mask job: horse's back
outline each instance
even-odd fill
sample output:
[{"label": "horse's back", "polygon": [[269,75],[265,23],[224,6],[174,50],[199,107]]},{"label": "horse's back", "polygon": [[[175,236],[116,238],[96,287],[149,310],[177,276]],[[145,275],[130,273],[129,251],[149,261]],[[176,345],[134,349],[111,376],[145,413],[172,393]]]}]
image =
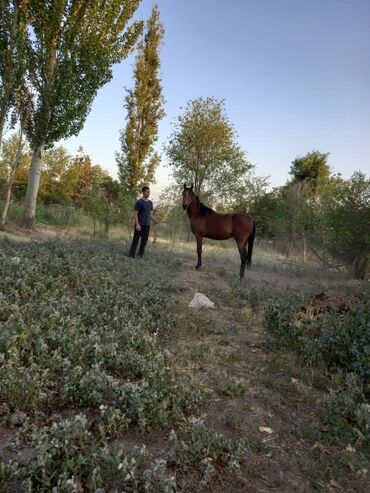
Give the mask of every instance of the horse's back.
[{"label": "horse's back", "polygon": [[244,213],[234,213],[232,215],[233,231],[233,235],[236,239],[240,238],[240,239],[244,238],[247,239],[251,233],[253,229],[253,223],[254,225],[252,218],[248,214]]}]

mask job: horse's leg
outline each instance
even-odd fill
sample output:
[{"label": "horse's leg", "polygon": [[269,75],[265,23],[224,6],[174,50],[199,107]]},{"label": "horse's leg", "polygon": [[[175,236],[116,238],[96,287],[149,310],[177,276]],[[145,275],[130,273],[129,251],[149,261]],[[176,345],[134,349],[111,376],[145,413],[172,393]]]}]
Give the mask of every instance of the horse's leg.
[{"label": "horse's leg", "polygon": [[236,241],[240,255],[241,261],[240,274],[240,278],[243,278],[245,271],[247,261],[246,242],[244,239],[236,239]]},{"label": "horse's leg", "polygon": [[196,236],[197,246],[197,251],[198,261],[196,266],[194,267],[197,269],[199,269],[201,267],[202,263],[202,258],[201,260],[202,254],[202,244],[203,238],[202,236],[197,234]]}]

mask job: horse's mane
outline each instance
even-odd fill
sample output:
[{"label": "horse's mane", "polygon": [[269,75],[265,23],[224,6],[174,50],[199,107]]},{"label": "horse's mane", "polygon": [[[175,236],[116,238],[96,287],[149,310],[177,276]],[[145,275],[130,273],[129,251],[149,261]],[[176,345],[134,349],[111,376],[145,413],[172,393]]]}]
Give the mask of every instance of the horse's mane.
[{"label": "horse's mane", "polygon": [[196,196],[199,207],[200,213],[201,216],[205,216],[210,215],[216,213],[214,212],[217,212],[210,208],[205,205],[200,201],[198,196]]}]

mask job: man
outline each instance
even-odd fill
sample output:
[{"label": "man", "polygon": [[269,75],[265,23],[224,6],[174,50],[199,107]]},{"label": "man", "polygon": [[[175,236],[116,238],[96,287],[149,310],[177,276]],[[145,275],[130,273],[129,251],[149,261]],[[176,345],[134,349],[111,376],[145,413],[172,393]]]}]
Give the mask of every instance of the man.
[{"label": "man", "polygon": [[145,186],[142,189],[142,198],[135,203],[134,210],[134,214],[135,226],[134,235],[129,253],[129,257],[135,258],[136,251],[140,238],[141,238],[139,250],[138,254],[141,259],[143,257],[146,245],[148,240],[150,228],[150,221],[153,220],[156,224],[160,223],[153,217],[153,204],[151,200],[149,200],[150,192],[149,187]]}]

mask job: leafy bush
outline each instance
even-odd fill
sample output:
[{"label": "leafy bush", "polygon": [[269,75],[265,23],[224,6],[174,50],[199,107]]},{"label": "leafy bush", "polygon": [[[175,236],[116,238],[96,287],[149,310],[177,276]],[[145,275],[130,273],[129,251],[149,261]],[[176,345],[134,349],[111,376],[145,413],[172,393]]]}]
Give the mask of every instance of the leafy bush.
[{"label": "leafy bush", "polygon": [[221,434],[207,427],[202,419],[193,419],[182,429],[176,432],[172,430],[170,439],[174,448],[173,453],[172,465],[176,465],[181,470],[186,471],[196,467],[201,475],[201,484],[206,485],[218,473],[224,469],[230,472],[236,472],[240,467],[243,455],[245,451],[245,445],[243,440],[237,440],[228,439]]},{"label": "leafy bush", "polygon": [[349,311],[342,313],[334,310],[311,317],[299,311],[299,305],[283,297],[270,304],[267,308],[265,316],[265,324],[278,339],[280,344],[298,351],[306,365],[319,365],[326,368],[335,378],[337,389],[331,391],[331,399],[328,404],[332,416],[340,415],[356,423],[363,433],[369,434],[370,421],[367,400],[370,394],[370,311],[368,302],[358,302]]},{"label": "leafy bush", "polygon": [[[166,462],[148,461],[147,457],[120,455],[106,449],[107,442],[133,424],[144,430],[169,428],[197,407],[200,394],[191,381],[177,377],[173,370],[171,353],[162,347],[162,337],[175,327],[175,319],[170,310],[172,301],[168,294],[174,287],[170,274],[172,260],[156,258],[156,262],[134,261],[125,257],[120,244],[105,242],[59,242],[16,244],[2,240],[0,255],[0,422],[17,434],[20,446],[30,443],[33,449],[32,458],[24,465],[16,465],[17,477],[31,491],[113,491],[106,486],[117,480],[117,489],[127,491],[174,491],[173,480],[166,470]],[[16,482],[14,470],[4,465],[1,470],[0,485]]]},{"label": "leafy bush", "polygon": [[[122,449],[110,450],[103,441],[97,441],[92,432],[85,415],[76,415],[71,419],[67,419],[53,425],[34,432],[33,436],[34,454],[26,466],[18,466],[18,477],[22,479],[28,491],[47,492],[51,491],[66,492],[83,492],[112,491],[113,484],[121,491],[133,492],[142,491],[146,492],[161,491],[171,492],[175,490],[175,482],[166,469],[166,461],[153,461],[144,448],[125,453]],[[144,471],[144,462],[149,462]]]}]

